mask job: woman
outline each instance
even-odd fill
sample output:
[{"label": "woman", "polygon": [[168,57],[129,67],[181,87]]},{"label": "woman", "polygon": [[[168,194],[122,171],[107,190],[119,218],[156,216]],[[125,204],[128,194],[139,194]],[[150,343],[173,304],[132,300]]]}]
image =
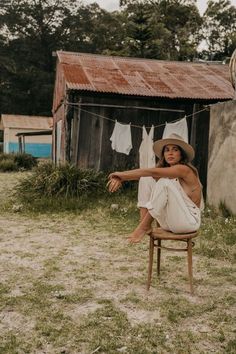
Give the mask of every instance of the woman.
[{"label": "woman", "polygon": [[176,134],[171,134],[169,138],[159,140],[154,143],[153,148],[155,153],[159,159],[158,165],[154,168],[138,169],[121,172],[114,172],[109,175],[108,188],[110,192],[115,192],[121,185],[123,181],[134,180],[139,180],[138,205],[140,209],[140,223],[130,236],[128,240],[132,243],[140,242],[145,235],[150,232],[153,219],[156,219],[162,229],[177,233],[181,233],[194,232],[200,228],[201,213],[200,209],[202,202],[202,189],[197,170],[190,163],[194,157],[194,151],[192,147]]}]

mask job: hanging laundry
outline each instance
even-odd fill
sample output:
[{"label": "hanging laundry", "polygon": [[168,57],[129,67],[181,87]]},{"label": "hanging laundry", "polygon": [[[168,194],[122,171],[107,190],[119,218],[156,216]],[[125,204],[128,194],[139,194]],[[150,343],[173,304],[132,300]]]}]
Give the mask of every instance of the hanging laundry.
[{"label": "hanging laundry", "polygon": [[188,143],[188,128],[186,118],[185,118],[173,123],[166,123],[162,138],[164,138],[163,139],[168,137],[173,133],[177,134],[182,137],[184,141]]},{"label": "hanging laundry", "polygon": [[125,153],[123,154],[129,155],[129,153],[132,148],[131,129],[131,128],[130,124],[122,124],[116,121],[115,122],[115,126],[112,134],[110,138],[110,139],[112,143],[111,145],[112,149],[120,153]]},{"label": "hanging laundry", "polygon": [[139,150],[139,162],[140,168],[150,168],[155,167],[156,163],[155,158],[155,154],[153,150],[153,143],[154,131],[154,127],[153,124],[148,134],[144,125],[143,127],[142,136],[142,141]]}]

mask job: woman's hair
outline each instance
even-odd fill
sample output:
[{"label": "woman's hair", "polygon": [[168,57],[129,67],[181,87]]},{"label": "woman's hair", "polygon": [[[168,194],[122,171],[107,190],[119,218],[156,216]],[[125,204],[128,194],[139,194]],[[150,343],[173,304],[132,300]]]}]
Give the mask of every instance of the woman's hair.
[{"label": "woman's hair", "polygon": [[[181,154],[181,158],[179,162],[181,164],[186,165],[191,168],[197,177],[199,177],[198,171],[197,170],[188,160],[187,156],[185,152],[180,146],[176,145],[179,149]],[[161,158],[159,161],[158,160],[157,167],[168,167],[170,166],[166,161],[164,157],[164,153],[165,145],[162,150]]]}]

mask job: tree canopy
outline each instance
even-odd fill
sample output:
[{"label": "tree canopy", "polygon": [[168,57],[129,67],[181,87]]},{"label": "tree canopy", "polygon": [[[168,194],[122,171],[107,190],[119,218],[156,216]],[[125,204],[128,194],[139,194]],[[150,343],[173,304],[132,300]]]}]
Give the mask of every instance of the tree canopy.
[{"label": "tree canopy", "polygon": [[204,50],[205,58],[221,60],[231,55],[236,45],[236,9],[228,0],[208,1],[208,6],[204,16],[200,16],[195,0],[121,0],[119,11],[109,12],[101,8],[95,3],[88,5],[72,0],[0,0],[0,113],[43,115],[51,115],[52,100],[55,71],[55,57],[51,54],[57,50],[63,50],[113,55],[142,57],[166,60],[192,60],[203,55],[198,49],[199,43],[204,39],[209,47]]},{"label": "tree canopy", "polygon": [[204,25],[203,29],[204,35],[204,39],[206,40],[208,47],[208,54],[212,59],[217,60],[221,60],[225,58],[230,56],[236,47],[236,7],[232,6],[229,0],[220,0],[216,2],[214,1],[208,1],[208,6],[203,18],[204,20]]}]

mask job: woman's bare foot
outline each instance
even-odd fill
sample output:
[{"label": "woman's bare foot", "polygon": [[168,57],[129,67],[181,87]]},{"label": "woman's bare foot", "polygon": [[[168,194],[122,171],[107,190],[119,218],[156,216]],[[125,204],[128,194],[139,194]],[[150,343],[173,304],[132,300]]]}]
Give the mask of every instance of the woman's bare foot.
[{"label": "woman's bare foot", "polygon": [[137,243],[141,241],[145,235],[145,234],[150,233],[152,229],[151,226],[153,219],[153,218],[148,211],[147,211],[145,215],[142,220],[137,227],[131,234],[128,239],[130,243]]},{"label": "woman's bare foot", "polygon": [[137,243],[141,241],[144,237],[144,236],[152,231],[152,229],[150,227],[146,229],[145,228],[141,228],[139,225],[131,234],[128,238],[129,243]]}]

